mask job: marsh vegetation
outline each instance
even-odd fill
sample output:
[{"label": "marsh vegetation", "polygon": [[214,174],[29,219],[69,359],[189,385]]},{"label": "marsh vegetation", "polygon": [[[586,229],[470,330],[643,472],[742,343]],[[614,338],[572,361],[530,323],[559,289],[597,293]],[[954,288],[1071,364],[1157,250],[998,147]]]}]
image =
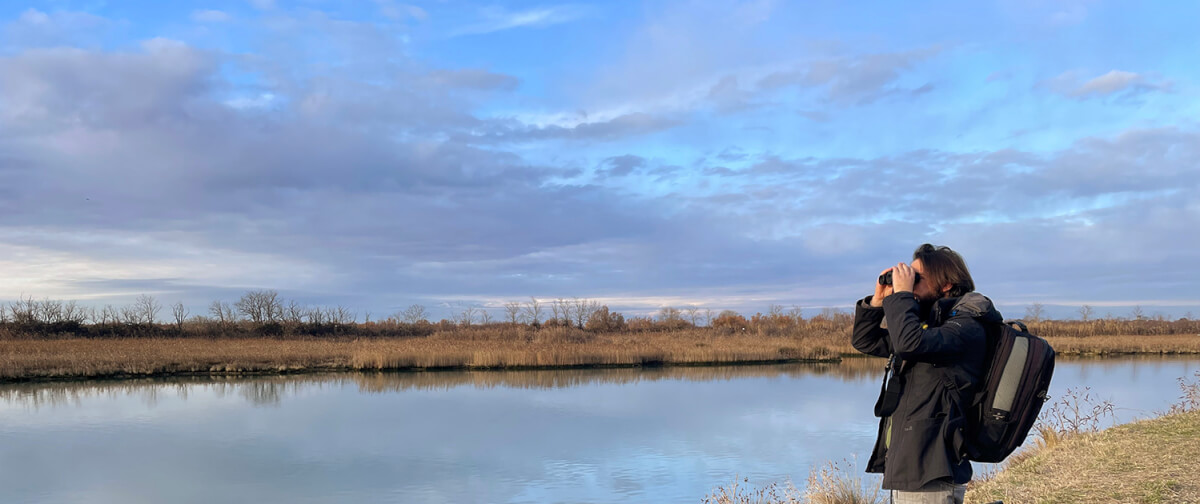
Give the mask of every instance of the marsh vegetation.
[{"label": "marsh vegetation", "polygon": [[[307,307],[280,298],[274,291],[251,291],[236,302],[213,301],[209,315],[191,317],[181,303],[171,307],[172,321],[161,321],[161,303],[147,295],[126,307],[83,308],[73,301],[23,299],[0,307],[0,380],[143,376],[179,374],[230,374],[344,370],[489,369],[568,367],[689,365],[839,360],[858,355],[849,344],[851,313],[827,308],[819,314],[804,318],[799,308],[774,305],[749,317],[730,311],[664,308],[653,316],[625,316],[591,300],[570,299],[514,301],[504,305],[504,316],[497,319],[484,310],[469,307],[453,320],[428,321],[426,308],[415,305],[382,319],[360,318],[350,309]],[[1187,318],[1172,321],[1157,317],[1044,320],[1036,309],[1028,319],[1032,331],[1047,338],[1061,355],[1200,354],[1200,322]]]}]

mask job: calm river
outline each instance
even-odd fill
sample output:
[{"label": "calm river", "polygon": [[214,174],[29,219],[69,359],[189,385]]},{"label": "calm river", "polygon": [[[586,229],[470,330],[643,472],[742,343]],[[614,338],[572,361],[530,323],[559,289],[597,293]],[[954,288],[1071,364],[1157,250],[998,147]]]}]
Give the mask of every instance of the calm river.
[{"label": "calm river", "polygon": [[[808,365],[510,372],[462,372],[316,375],[235,380],[158,380],[0,386],[0,503],[206,503],[219,502],[570,503],[695,502],[738,475],[756,485],[791,479],[801,487],[813,466],[857,456],[860,468],[871,448],[877,423],[870,413],[878,391],[882,361],[855,359],[839,365]],[[1093,396],[1114,402],[1120,422],[1164,411],[1180,395],[1176,380],[1200,371],[1200,358],[1060,359],[1050,394],[1057,399],[1068,388],[1090,386]]]}]

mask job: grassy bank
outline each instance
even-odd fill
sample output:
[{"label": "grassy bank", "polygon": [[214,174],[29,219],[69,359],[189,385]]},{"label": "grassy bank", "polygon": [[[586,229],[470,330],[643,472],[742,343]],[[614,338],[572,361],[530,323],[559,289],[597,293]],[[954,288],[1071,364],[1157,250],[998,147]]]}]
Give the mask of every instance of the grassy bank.
[{"label": "grassy bank", "polygon": [[265,373],[344,370],[463,369],[686,365],[802,361],[833,361],[848,348],[837,333],[800,339],[784,335],[749,337],[704,330],[634,333],[595,333],[569,328],[532,329],[515,327],[505,331],[465,331],[437,332],[426,337],[398,338],[314,338],[277,340],[261,338],[149,338],[0,340],[0,380],[16,380],[202,374]]},{"label": "grassy bank", "polygon": [[[0,338],[0,381],[209,374],[235,374],[366,370],[453,369],[499,369],[726,364],[810,361],[835,361],[842,357],[859,355],[849,344],[849,327],[799,327],[744,332],[701,327],[687,327],[665,330],[599,332],[569,327],[534,327],[506,324],[437,330],[423,336],[284,336],[276,338],[237,335],[230,337],[118,337],[90,338],[72,337]],[[1047,338],[1061,355],[1200,354],[1200,335],[1191,334],[1051,337]]]},{"label": "grassy bank", "polygon": [[1078,434],[1020,456],[994,477],[973,485],[967,494],[967,502],[985,503],[1000,500],[1011,503],[1200,503],[1200,415],[1200,411],[1187,411],[1113,427],[1101,432]]}]

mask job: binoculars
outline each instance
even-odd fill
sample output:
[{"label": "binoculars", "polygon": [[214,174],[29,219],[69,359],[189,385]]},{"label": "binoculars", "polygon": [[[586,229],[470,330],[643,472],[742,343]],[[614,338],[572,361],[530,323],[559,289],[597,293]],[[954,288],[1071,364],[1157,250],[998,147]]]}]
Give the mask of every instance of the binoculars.
[{"label": "binoculars", "polygon": [[[881,285],[893,285],[892,271],[889,271],[879,276],[878,283]],[[914,272],[914,284],[920,281],[921,277],[919,273]]]}]

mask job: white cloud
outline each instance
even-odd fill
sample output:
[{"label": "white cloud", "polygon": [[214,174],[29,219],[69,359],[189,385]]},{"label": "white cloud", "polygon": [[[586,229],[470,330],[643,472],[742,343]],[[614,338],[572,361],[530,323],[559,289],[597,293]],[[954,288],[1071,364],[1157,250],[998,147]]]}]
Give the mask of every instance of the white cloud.
[{"label": "white cloud", "polygon": [[393,20],[400,21],[408,19],[413,19],[421,21],[427,20],[429,16],[427,11],[418,6],[409,4],[398,3],[392,0],[375,0],[381,14],[386,17]]},{"label": "white cloud", "polygon": [[197,10],[192,12],[191,17],[193,21],[205,23],[217,23],[232,21],[232,16],[225,12],[218,10]]},{"label": "white cloud", "polygon": [[522,11],[509,11],[499,8],[486,9],[482,13],[485,19],[481,22],[463,27],[455,31],[455,35],[463,35],[484,34],[518,28],[540,28],[570,22],[583,18],[588,14],[588,10],[580,6],[570,5],[555,6],[530,9]]},{"label": "white cloud", "polygon": [[51,18],[45,13],[33,8],[29,8],[22,13],[18,20],[19,22],[34,25],[41,25],[49,23]]},{"label": "white cloud", "polygon": [[1084,99],[1108,96],[1119,94],[1139,94],[1152,91],[1165,91],[1171,88],[1171,83],[1160,79],[1154,79],[1144,74],[1114,69],[1101,75],[1085,79],[1082,70],[1070,70],[1042,82],[1039,85],[1059,94],[1073,98]]}]

